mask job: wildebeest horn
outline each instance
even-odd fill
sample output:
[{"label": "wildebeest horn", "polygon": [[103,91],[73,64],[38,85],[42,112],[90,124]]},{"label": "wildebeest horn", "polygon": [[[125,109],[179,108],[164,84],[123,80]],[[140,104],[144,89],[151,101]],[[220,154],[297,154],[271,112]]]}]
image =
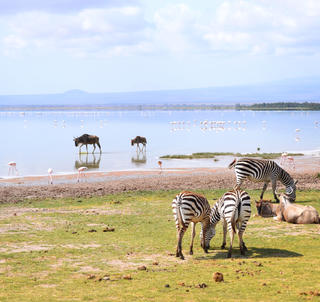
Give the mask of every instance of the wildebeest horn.
[{"label": "wildebeest horn", "polygon": [[297,180],[294,182],[295,186],[298,182],[298,180]]},{"label": "wildebeest horn", "polygon": [[293,193],[293,189],[290,185],[286,193],[286,194],[291,195]]}]

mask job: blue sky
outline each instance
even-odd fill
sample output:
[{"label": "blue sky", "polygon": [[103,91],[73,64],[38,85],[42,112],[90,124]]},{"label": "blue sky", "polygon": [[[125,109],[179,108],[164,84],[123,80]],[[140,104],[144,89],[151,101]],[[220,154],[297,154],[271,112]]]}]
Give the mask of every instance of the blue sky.
[{"label": "blue sky", "polygon": [[299,77],[320,76],[320,0],[314,0],[205,0],[201,1],[189,0],[176,1],[126,0],[0,0],[0,94],[18,94],[57,93],[72,89],[80,89],[90,92],[105,92],[194,88],[213,86],[238,85]]}]

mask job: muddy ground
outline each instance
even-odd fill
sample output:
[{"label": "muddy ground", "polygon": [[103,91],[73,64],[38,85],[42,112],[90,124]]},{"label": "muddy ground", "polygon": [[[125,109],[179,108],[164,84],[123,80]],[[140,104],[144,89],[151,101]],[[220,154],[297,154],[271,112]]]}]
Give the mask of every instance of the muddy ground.
[{"label": "muddy ground", "polygon": [[[235,184],[235,176],[234,171],[223,168],[218,169],[200,169],[202,170],[189,169],[178,171],[164,171],[160,173],[157,171],[147,173],[138,171],[129,174],[124,172],[116,176],[108,176],[96,178],[92,176],[88,179],[80,183],[73,182],[48,185],[31,185],[25,182],[18,182],[0,186],[0,203],[16,203],[30,199],[61,198],[72,197],[76,198],[98,196],[129,191],[182,190],[213,189],[227,189],[232,188]],[[320,189],[320,179],[314,171],[306,171],[300,170],[290,173],[292,177],[298,181],[297,189]],[[263,184],[246,181],[241,188],[245,189],[262,189]],[[279,190],[285,188],[279,184]],[[267,189],[271,189],[270,185]]]}]

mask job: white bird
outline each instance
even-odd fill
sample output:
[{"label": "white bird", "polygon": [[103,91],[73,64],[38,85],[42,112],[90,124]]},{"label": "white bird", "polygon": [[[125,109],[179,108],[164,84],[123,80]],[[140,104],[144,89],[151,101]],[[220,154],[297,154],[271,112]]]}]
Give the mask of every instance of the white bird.
[{"label": "white bird", "polygon": [[84,172],[87,170],[88,170],[88,168],[83,166],[84,167],[79,167],[78,170],[78,175],[77,182],[79,182],[81,177],[81,174],[83,178],[84,177],[86,176]]},{"label": "white bird", "polygon": [[52,173],[53,175],[53,170],[54,169],[50,168],[48,170],[48,178],[49,178],[48,182],[51,184],[53,184],[53,180]]},{"label": "white bird", "polygon": [[18,171],[16,167],[16,162],[12,161],[11,160],[8,164],[9,168],[8,175],[12,174],[13,176],[14,172],[16,172],[16,175],[18,175]]}]

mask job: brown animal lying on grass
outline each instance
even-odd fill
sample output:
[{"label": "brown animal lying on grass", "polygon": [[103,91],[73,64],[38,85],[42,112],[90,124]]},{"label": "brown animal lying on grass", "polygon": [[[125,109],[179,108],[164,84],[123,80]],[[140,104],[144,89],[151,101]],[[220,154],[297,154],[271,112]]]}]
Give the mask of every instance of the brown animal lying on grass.
[{"label": "brown animal lying on grass", "polygon": [[305,206],[291,203],[288,198],[286,194],[280,194],[280,201],[279,205],[272,203],[269,201],[262,200],[256,203],[257,210],[259,215],[263,217],[270,217],[274,216],[274,219],[280,221],[285,221],[290,223],[299,224],[307,224],[320,223],[319,214],[315,208],[311,206]]},{"label": "brown animal lying on grass", "polygon": [[277,216],[277,212],[279,204],[272,203],[271,200],[259,200],[261,201],[256,201],[256,206],[258,214],[259,215],[263,217],[273,217]]},{"label": "brown animal lying on grass", "polygon": [[275,219],[279,221],[285,221],[290,223],[301,224],[307,224],[320,223],[319,213],[317,211],[314,207],[310,206],[305,206],[291,203],[286,195],[287,194],[282,194],[281,193],[280,198],[279,210]]}]

